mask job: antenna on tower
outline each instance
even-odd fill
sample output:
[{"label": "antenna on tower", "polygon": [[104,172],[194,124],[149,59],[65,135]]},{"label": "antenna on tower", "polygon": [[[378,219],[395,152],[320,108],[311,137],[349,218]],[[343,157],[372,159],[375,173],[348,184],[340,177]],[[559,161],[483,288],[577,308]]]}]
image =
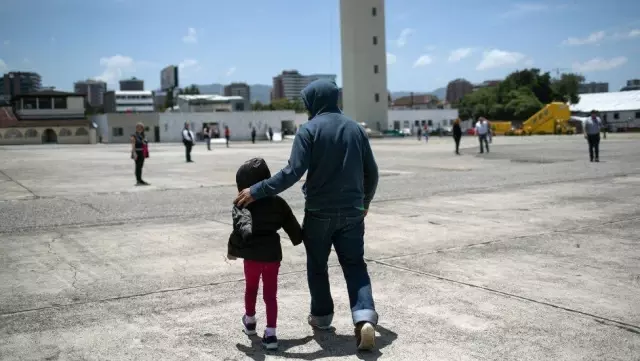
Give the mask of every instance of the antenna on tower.
[{"label": "antenna on tower", "polygon": [[556,73],[556,77],[559,79],[561,75],[562,70],[563,71],[570,70],[567,68],[554,68],[550,70],[554,71]]}]

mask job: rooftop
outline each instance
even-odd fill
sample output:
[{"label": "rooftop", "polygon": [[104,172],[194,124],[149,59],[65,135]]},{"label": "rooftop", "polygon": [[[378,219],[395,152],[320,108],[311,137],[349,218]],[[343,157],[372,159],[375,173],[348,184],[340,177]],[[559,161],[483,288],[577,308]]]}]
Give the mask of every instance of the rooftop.
[{"label": "rooftop", "polygon": [[117,95],[141,95],[150,96],[154,93],[151,91],[127,91],[114,90],[110,91],[113,92]]},{"label": "rooftop", "polygon": [[613,92],[599,93],[581,94],[579,103],[570,105],[570,110],[573,112],[589,112],[592,110],[596,110],[601,112],[618,111],[640,110],[640,90],[634,90],[636,91]]}]

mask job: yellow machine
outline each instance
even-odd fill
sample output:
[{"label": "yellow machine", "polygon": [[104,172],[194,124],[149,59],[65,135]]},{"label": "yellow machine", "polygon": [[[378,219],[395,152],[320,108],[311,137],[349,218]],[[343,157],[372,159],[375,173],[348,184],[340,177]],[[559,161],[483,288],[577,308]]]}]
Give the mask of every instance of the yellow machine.
[{"label": "yellow machine", "polygon": [[523,123],[521,128],[513,131],[513,134],[518,135],[530,135],[534,134],[538,135],[551,134],[575,134],[576,130],[575,127],[569,125],[568,122],[570,120],[571,114],[567,104],[560,102],[552,102],[536,113]]},{"label": "yellow machine", "polygon": [[490,121],[491,130],[493,135],[503,135],[511,131],[512,129],[512,122],[508,121]]}]

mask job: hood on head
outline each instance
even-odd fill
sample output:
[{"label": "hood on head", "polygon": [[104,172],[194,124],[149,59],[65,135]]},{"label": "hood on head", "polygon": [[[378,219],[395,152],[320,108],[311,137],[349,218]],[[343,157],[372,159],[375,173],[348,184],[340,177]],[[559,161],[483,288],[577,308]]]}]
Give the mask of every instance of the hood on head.
[{"label": "hood on head", "polygon": [[263,180],[268,179],[271,177],[270,171],[265,160],[261,158],[252,158],[241,165],[238,170],[236,174],[236,180],[237,186],[239,191],[248,188],[257,183]]},{"label": "hood on head", "polygon": [[341,113],[338,104],[340,90],[334,82],[322,79],[320,79],[312,82],[301,91],[301,96],[307,110],[309,111],[310,115],[309,120],[319,114],[328,112]]}]

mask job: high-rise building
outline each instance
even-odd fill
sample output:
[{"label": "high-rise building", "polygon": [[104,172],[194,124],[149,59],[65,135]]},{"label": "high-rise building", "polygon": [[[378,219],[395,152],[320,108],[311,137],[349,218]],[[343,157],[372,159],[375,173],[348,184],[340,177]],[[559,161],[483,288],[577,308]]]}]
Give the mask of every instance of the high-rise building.
[{"label": "high-rise building", "polygon": [[358,122],[364,122],[372,129],[385,130],[389,128],[388,117],[386,47],[385,20],[385,13],[384,0],[340,0],[341,47],[342,53],[342,74],[343,112]]},{"label": "high-rise building", "polygon": [[601,93],[608,92],[609,90],[609,84],[605,82],[592,82],[588,83],[580,83],[579,85],[578,94],[597,93]]},{"label": "high-rise building", "polygon": [[80,94],[84,94],[89,105],[93,107],[98,107],[103,105],[104,98],[104,94],[107,90],[107,86],[106,82],[89,79],[82,81],[78,81],[74,83],[74,92]]},{"label": "high-rise building", "polygon": [[121,80],[119,82],[120,87],[120,91],[144,91],[144,81],[133,77],[131,79],[127,79]]},{"label": "high-rise building", "polygon": [[301,98],[300,97],[301,90],[314,80],[325,79],[335,82],[337,76],[333,74],[320,74],[302,75],[296,70],[285,70],[279,75],[273,78],[272,100],[275,100],[285,98],[291,101]]},{"label": "high-rise building", "polygon": [[459,78],[452,81],[447,85],[446,96],[446,101],[451,104],[452,103],[456,103],[460,101],[464,95],[471,93],[473,90],[473,85],[468,81],[464,79]]},{"label": "high-rise building", "polygon": [[621,91],[625,91],[640,90],[640,79],[632,79],[627,81],[627,85],[619,90]]},{"label": "high-rise building", "polygon": [[244,109],[233,109],[236,111],[251,111],[251,95],[250,86],[245,83],[232,83],[224,87],[224,96],[241,96],[244,101],[236,103],[235,107],[241,107]]},{"label": "high-rise building", "polygon": [[10,72],[5,74],[0,80],[0,95],[4,98],[9,99],[15,96],[25,94],[36,92],[40,90],[42,86],[41,81],[41,76],[34,72]]}]

